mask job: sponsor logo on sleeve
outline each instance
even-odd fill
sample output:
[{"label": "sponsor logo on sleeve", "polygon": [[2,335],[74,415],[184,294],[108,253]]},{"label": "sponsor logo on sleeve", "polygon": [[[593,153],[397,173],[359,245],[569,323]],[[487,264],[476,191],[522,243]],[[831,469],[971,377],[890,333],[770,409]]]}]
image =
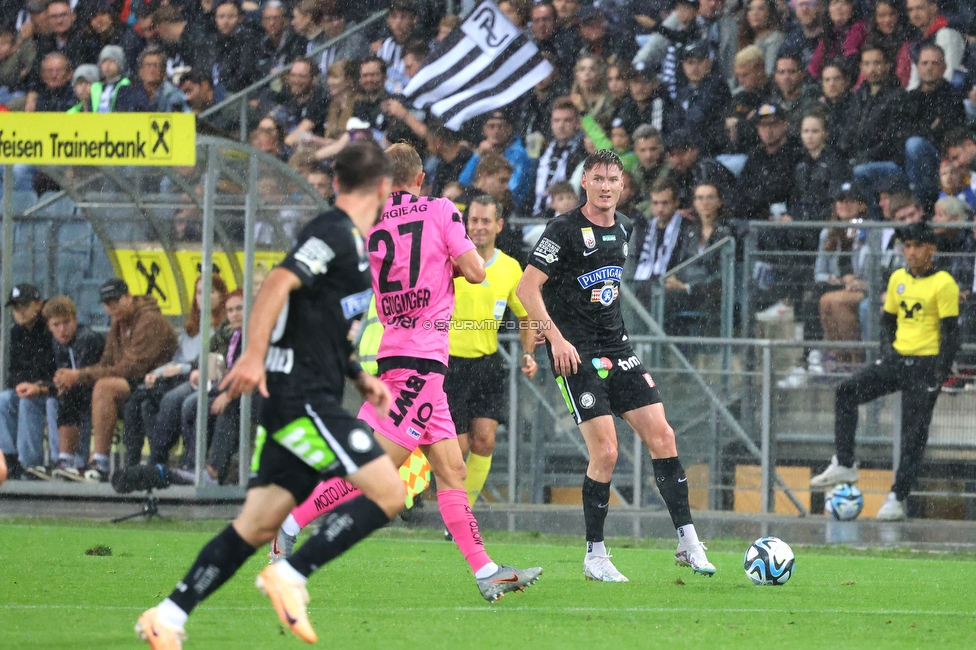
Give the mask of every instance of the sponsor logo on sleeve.
[{"label": "sponsor logo on sleeve", "polygon": [[294,254],[294,259],[306,267],[311,275],[315,275],[324,274],[328,268],[328,263],[335,258],[335,253],[331,247],[321,240],[315,237],[309,237]]},{"label": "sponsor logo on sleeve", "polygon": [[596,245],[596,241],[594,233],[592,227],[581,228],[584,244],[587,249],[593,249]]},{"label": "sponsor logo on sleeve", "polygon": [[609,242],[615,242],[616,240],[616,235],[614,234],[607,234],[602,236],[602,241]]},{"label": "sponsor logo on sleeve", "polygon": [[656,387],[656,384],[653,379],[649,373],[645,372],[643,376],[648,385],[652,388]]},{"label": "sponsor logo on sleeve", "polygon": [[[639,366],[641,362],[636,355],[632,355],[626,359],[617,359],[617,363],[621,370],[628,371],[633,369]],[[645,377],[649,377],[649,375],[645,373]]]},{"label": "sponsor logo on sleeve", "polygon": [[534,251],[533,255],[543,261],[547,264],[551,264],[558,260],[558,254],[561,247],[550,239],[543,237],[538,243]]}]

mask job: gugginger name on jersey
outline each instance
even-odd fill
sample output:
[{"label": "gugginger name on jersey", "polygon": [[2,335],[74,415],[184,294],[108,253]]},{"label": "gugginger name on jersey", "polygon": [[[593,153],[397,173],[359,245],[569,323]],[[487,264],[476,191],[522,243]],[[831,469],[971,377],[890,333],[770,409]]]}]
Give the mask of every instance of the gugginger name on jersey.
[{"label": "gugginger name on jersey", "polygon": [[430,289],[417,289],[384,296],[380,302],[380,308],[384,317],[391,317],[416,309],[425,308],[429,305],[430,297]]},{"label": "gugginger name on jersey", "polygon": [[382,219],[388,219],[395,218],[415,213],[422,213],[428,210],[428,203],[415,203],[407,205],[398,206],[382,213]]},{"label": "gugginger name on jersey", "polygon": [[609,281],[620,281],[622,276],[622,267],[618,266],[605,266],[582,275],[577,277],[577,279],[583,289],[588,289],[602,282]]}]

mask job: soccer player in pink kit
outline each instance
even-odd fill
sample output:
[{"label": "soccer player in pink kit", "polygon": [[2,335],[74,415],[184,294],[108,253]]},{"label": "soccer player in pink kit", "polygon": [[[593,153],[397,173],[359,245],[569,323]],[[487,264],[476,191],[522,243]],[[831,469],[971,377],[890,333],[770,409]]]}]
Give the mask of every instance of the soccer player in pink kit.
[{"label": "soccer player in pink kit", "polygon": [[[396,144],[385,150],[394,167],[393,191],[367,241],[378,316],[385,328],[377,356],[380,379],[390,390],[394,399],[388,416],[382,420],[367,402],[357,416],[376,430],[376,439],[398,467],[419,447],[427,457],[436,478],[438,505],[447,528],[474,572],[478,586],[485,600],[494,601],[510,591],[520,591],[537,580],[542,568],[519,569],[495,564],[486,553],[476,520],[470,509],[464,483],[466,470],[444,389],[449,350],[448,329],[454,306],[454,276],[458,273],[474,284],[485,280],[484,264],[467,234],[460,214],[450,200],[418,196],[424,177],[421,159],[415,149],[405,144]],[[294,519],[304,518],[301,511],[315,509],[310,502],[320,495],[318,490],[293,512]]]}]

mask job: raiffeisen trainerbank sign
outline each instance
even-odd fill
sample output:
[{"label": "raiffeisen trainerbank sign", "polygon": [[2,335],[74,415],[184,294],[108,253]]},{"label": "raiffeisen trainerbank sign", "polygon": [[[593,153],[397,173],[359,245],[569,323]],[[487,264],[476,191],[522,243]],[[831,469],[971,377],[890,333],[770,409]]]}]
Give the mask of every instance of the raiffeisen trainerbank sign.
[{"label": "raiffeisen trainerbank sign", "polygon": [[180,113],[74,113],[1,113],[0,118],[0,164],[73,165],[190,166],[196,163],[195,130],[195,115]]}]

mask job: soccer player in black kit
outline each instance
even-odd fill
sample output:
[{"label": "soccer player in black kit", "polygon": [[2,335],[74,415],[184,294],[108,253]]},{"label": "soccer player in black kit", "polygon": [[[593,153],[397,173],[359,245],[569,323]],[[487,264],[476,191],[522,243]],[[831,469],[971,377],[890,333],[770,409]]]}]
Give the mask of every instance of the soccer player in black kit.
[{"label": "soccer player in black kit", "polygon": [[561,392],[583,435],[590,457],[582,489],[587,548],[583,572],[587,579],[610,582],[628,582],[612,563],[604,542],[604,525],[610,498],[610,483],[619,448],[612,415],[622,416],[649,448],[658,487],[679,536],[675,562],[703,575],[713,576],[716,568],[708,561],[691,518],[686,475],[677,456],[674,432],[666,420],[664,408],[653,378],[644,368],[629,344],[618,301],[621,272],[627,255],[631,224],[627,218],[615,210],[622,187],[623,166],[617,154],[603,149],[585,159],[582,185],[587,197],[583,206],[551,220],[532,254],[516,292],[531,320],[549,324],[540,328],[548,341],[548,352]]},{"label": "soccer player in black kit", "polygon": [[256,584],[270,599],[282,622],[309,644],[317,639],[306,614],[307,576],[395,517],[405,506],[405,490],[393,462],[374,441],[368,427],[340,408],[345,378],[350,378],[363,397],[385,415],[391,399],[389,389],[351,360],[353,349],[348,335],[352,319],[365,311],[371,297],[369,263],[362,235],[371,229],[392,186],[392,165],[373,141],[350,144],[335,159],[334,170],[339,192],[334,209],[315,218],[299,234],[295,248],[267,277],[256,299],[250,320],[251,338],[244,353],[221,383],[232,399],[257,387],[266,398],[262,409],[246,498],[240,515],[202,549],[193,566],[167,599],[141,616],[135,630],[156,650],[182,648],[185,621],[194,607],[219,588],[262,546],[273,538],[287,515],[325,478],[342,475],[364,493],[330,512],[320,529],[292,557],[264,568]]}]

